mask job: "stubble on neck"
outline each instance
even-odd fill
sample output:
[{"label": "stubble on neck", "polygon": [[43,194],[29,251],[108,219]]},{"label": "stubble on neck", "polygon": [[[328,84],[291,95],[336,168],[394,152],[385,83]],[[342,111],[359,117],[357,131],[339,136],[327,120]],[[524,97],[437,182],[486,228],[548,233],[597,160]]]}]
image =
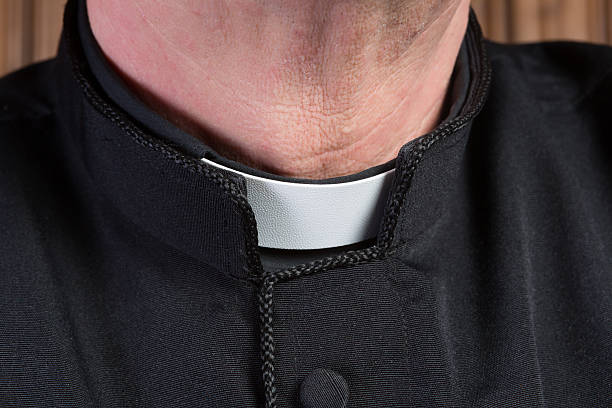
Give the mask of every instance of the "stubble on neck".
[{"label": "stubble on neck", "polygon": [[[112,20],[112,5],[119,0],[104,0],[107,8],[101,11],[102,0],[89,0],[92,28],[105,53],[137,94],[152,107],[229,158],[277,174],[308,178],[324,178],[354,173],[392,159],[403,144],[429,130],[438,123],[452,68],[467,20],[466,0],[265,0],[184,0],[166,3],[155,0],[138,0],[123,8],[123,21]],[[137,25],[145,28],[118,48],[116,36],[129,36],[129,28]],[[154,73],[140,69],[141,65],[155,66]],[[180,79],[168,79],[168,75],[179,75]]]}]

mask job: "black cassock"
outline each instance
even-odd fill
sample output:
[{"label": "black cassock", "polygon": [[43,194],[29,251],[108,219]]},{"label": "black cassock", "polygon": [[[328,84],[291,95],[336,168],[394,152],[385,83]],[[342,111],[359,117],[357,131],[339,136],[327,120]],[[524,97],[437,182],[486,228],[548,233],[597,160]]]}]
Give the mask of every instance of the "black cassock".
[{"label": "black cassock", "polygon": [[283,269],[262,268],[253,213],[246,200],[245,180],[202,163],[200,157],[215,154],[195,139],[166,124],[141,105],[136,115],[118,106],[92,72],[78,23],[78,1],[69,1],[59,56],[0,80],[0,407],[378,407],[612,407],[612,55],[609,47],[572,43],[509,46],[485,42],[472,15],[455,73],[454,113],[432,132],[404,145],[397,157],[395,179],[377,239],[361,247]]}]

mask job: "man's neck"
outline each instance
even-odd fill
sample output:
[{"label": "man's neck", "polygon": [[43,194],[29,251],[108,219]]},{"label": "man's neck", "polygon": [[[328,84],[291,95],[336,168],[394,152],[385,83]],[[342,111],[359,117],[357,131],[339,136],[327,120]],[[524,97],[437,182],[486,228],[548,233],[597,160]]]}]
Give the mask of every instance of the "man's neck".
[{"label": "man's neck", "polygon": [[168,2],[153,0],[88,0],[88,10],[93,32],[106,56],[134,91],[152,108],[229,158],[275,174],[305,178],[325,178],[351,174],[393,159],[404,144],[434,128],[440,121],[450,78],[467,23],[469,0],[276,0],[263,2],[259,0],[179,0]]}]

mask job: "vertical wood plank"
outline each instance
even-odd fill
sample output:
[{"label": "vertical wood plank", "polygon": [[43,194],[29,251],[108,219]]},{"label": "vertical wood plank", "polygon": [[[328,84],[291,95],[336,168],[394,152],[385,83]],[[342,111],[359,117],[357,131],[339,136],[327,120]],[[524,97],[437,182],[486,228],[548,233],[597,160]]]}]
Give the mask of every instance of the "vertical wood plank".
[{"label": "vertical wood plank", "polygon": [[510,25],[509,2],[506,0],[488,0],[488,17],[489,23],[488,30],[489,38],[495,41],[502,42],[508,42],[510,35]]},{"label": "vertical wood plank", "polygon": [[510,0],[510,21],[511,25],[510,29],[511,37],[510,39],[515,42],[525,42],[536,41],[541,38],[540,31],[539,6],[539,1],[531,0]]},{"label": "vertical wood plank", "polygon": [[605,10],[604,12],[605,16],[606,36],[606,42],[611,45],[612,45],[612,0],[604,0],[604,6]]},{"label": "vertical wood plank", "polygon": [[588,0],[587,3],[588,11],[587,9],[588,23],[588,40],[599,43],[605,43],[607,40],[607,25],[606,21],[607,15],[606,0]]},{"label": "vertical wood plank", "polygon": [[4,74],[6,70],[7,61],[7,47],[8,41],[6,33],[6,9],[4,0],[0,0],[0,75]]},{"label": "vertical wood plank", "polygon": [[19,68],[32,61],[32,34],[31,30],[32,10],[32,0],[2,0],[2,19],[0,28],[3,44],[3,64],[2,69],[3,73],[9,72]]},{"label": "vertical wood plank", "polygon": [[605,2],[606,14],[605,12],[606,18],[606,22],[607,42],[608,44],[612,45],[612,0],[608,0]]},{"label": "vertical wood plank", "polygon": [[[487,37],[493,40],[503,42],[518,42],[554,39],[569,39],[607,43],[612,45],[612,0],[472,0],[472,5],[476,12]],[[62,24],[63,8],[66,0],[0,0],[0,75],[19,68],[33,61],[53,56],[56,51]]]},{"label": "vertical wood plank", "polygon": [[561,16],[564,0],[540,0],[539,14],[541,27],[541,40],[555,40],[562,37],[563,29]]},{"label": "vertical wood plank", "polygon": [[35,61],[46,59],[55,55],[57,50],[62,24],[62,19],[65,0],[34,0],[34,29],[33,52],[33,57]]},{"label": "vertical wood plank", "polygon": [[490,26],[489,28],[488,9],[488,2],[485,0],[472,0],[471,5],[475,12],[482,29],[485,36],[489,37],[489,32]]},{"label": "vertical wood plank", "polygon": [[587,1],[563,0],[561,10],[561,22],[562,32],[560,37],[580,41],[585,41],[589,40],[588,13]]}]

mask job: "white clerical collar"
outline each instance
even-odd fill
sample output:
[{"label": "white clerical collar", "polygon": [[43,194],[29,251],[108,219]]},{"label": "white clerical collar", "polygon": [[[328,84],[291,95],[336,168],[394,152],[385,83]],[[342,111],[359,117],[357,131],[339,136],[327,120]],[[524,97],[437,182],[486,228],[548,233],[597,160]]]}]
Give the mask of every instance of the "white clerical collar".
[{"label": "white clerical collar", "polygon": [[373,238],[377,235],[388,193],[393,179],[394,169],[366,178],[342,183],[326,184],[296,183],[269,179],[241,172],[203,158],[205,163],[230,172],[242,175],[246,179],[247,199],[253,210],[257,224],[259,245],[267,248],[307,250],[345,246]]}]

